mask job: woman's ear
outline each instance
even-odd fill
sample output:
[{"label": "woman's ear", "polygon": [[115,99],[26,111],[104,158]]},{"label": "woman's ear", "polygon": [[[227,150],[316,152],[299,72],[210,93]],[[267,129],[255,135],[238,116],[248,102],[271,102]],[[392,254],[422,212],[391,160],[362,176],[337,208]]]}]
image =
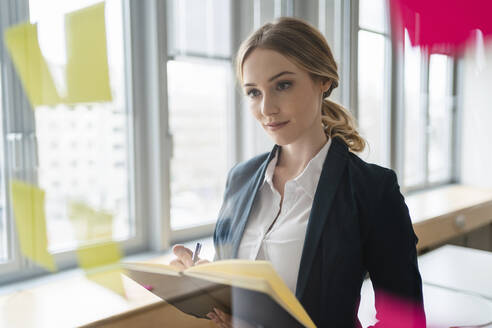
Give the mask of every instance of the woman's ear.
[{"label": "woman's ear", "polygon": [[329,79],[325,79],[327,80],[322,81],[321,85],[321,89],[322,97],[323,99],[328,97],[329,96],[331,92],[330,92],[332,84],[332,81]]},{"label": "woman's ear", "polygon": [[326,80],[322,82],[322,93],[324,94],[325,92],[329,91],[332,84],[332,81],[330,79],[326,79]]}]

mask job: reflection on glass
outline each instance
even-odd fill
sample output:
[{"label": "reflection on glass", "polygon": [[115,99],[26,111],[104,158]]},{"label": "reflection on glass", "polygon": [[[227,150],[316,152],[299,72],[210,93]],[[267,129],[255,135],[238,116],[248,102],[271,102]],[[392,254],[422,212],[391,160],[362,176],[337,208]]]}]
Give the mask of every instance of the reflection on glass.
[{"label": "reflection on glass", "polygon": [[233,91],[228,89],[230,82],[230,69],[228,63],[219,63],[207,61],[191,62],[169,61],[168,66],[169,122],[174,142],[174,150],[171,165],[171,228],[176,229],[215,222],[221,204],[227,170],[227,134],[226,119],[229,108],[228,94]]},{"label": "reflection on glass", "polygon": [[221,57],[229,57],[231,53],[229,20],[230,14],[230,0],[167,0],[168,16],[168,37],[169,45],[168,50],[170,55],[188,54]]},{"label": "reflection on glass", "polygon": [[386,4],[386,0],[359,0],[359,26],[376,32],[383,33],[387,32],[386,24],[387,18]]},{"label": "reflection on glass", "polygon": [[358,60],[358,122],[362,135],[368,142],[368,146],[361,155],[367,161],[387,166],[386,146],[386,139],[385,128],[390,125],[387,121],[386,112],[387,111],[385,98],[386,72],[385,61],[386,45],[385,37],[379,34],[363,31],[359,31]]},{"label": "reflection on glass", "polygon": [[[7,223],[6,210],[5,206],[6,202],[5,185],[5,179],[4,175],[5,169],[4,138],[4,133],[3,128],[4,116],[2,103],[2,82],[0,78],[0,263],[7,261],[8,257]],[[1,72],[2,68],[0,65],[0,74]],[[0,76],[4,76],[1,73]]]},{"label": "reflection on glass", "polygon": [[[135,233],[130,209],[132,197],[131,193],[133,180],[130,171],[131,166],[129,161],[131,116],[127,109],[125,101],[123,29],[121,1],[106,1],[106,20],[107,42],[110,84],[113,102],[90,103],[71,105],[43,106],[36,108],[35,114],[36,134],[38,150],[38,185],[46,191],[46,214],[50,250],[69,249],[76,246],[76,238],[72,224],[68,217],[68,206],[71,201],[83,202],[95,209],[107,211],[114,215],[113,228],[113,239],[127,239]],[[93,4],[99,1],[29,0],[31,22],[38,22],[40,47],[55,79],[62,80],[67,63],[63,23],[65,14]]]},{"label": "reflection on glass", "polygon": [[451,177],[451,151],[452,129],[452,108],[450,84],[451,70],[451,61],[448,56],[440,55],[431,55],[429,66],[429,155],[428,159],[429,175],[429,183],[449,180]]},{"label": "reflection on glass", "polygon": [[425,144],[426,140],[426,130],[425,126],[426,118],[425,106],[422,102],[421,91],[421,57],[419,48],[413,48],[410,43],[407,31],[405,37],[404,70],[404,102],[405,128],[404,179],[404,185],[406,188],[425,183],[426,157],[426,148]]}]

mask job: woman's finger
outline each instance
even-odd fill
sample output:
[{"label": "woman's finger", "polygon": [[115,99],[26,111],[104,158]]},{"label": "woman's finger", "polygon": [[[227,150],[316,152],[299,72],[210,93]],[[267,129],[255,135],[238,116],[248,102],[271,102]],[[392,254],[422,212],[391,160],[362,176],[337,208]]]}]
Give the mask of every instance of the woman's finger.
[{"label": "woman's finger", "polygon": [[231,320],[230,316],[222,311],[216,308],[214,308],[215,313],[222,319],[222,321],[226,322],[230,322]]},{"label": "woman's finger", "polygon": [[169,264],[172,266],[179,268],[181,270],[187,269],[186,268],[186,267],[182,262],[180,259],[176,259],[172,260]]},{"label": "woman's finger", "polygon": [[186,267],[190,267],[194,265],[193,264],[192,257],[193,253],[191,250],[180,244],[178,244],[173,246],[173,252],[182,262]]},{"label": "woman's finger", "polygon": [[231,316],[216,308],[214,308],[215,313],[217,314],[221,321],[222,327],[227,328],[228,328],[232,327]]},{"label": "woman's finger", "polygon": [[218,316],[213,312],[211,312],[207,314],[207,318],[208,317],[213,321],[215,325],[221,328],[222,323],[221,322],[220,318],[218,318]]}]

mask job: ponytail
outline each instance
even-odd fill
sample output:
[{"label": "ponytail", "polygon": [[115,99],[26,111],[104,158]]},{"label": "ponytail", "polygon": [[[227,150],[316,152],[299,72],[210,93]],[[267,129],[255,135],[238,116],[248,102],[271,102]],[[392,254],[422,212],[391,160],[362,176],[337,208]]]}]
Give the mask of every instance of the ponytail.
[{"label": "ponytail", "polygon": [[361,137],[356,128],[356,124],[355,119],[349,111],[342,106],[327,98],[325,98],[322,103],[321,113],[322,112],[321,118],[327,137],[332,138],[336,136],[340,137],[342,139],[352,152],[362,152],[366,145],[365,140]]}]

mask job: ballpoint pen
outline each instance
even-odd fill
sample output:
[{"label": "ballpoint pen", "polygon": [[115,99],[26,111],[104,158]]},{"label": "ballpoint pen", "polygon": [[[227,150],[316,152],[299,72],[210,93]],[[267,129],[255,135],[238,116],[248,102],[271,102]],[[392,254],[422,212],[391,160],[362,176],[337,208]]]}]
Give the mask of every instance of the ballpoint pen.
[{"label": "ballpoint pen", "polygon": [[201,243],[197,242],[194,253],[193,254],[192,259],[193,265],[195,264],[198,259],[201,248]]}]

